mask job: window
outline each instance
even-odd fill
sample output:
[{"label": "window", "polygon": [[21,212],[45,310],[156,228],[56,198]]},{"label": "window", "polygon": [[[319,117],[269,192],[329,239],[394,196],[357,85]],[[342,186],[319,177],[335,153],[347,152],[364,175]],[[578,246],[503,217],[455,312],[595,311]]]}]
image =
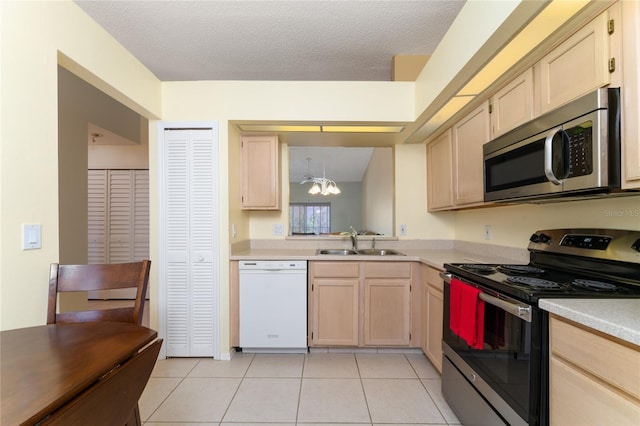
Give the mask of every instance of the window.
[{"label": "window", "polygon": [[291,203],[289,209],[289,228],[292,235],[319,234],[326,234],[330,232],[331,228],[331,208],[330,203]]}]

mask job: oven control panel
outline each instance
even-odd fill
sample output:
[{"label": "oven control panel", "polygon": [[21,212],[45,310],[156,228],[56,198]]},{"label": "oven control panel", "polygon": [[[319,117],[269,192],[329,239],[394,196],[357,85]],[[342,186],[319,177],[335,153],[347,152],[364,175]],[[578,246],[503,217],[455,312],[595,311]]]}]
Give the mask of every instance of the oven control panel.
[{"label": "oven control panel", "polygon": [[528,250],[533,253],[565,254],[597,259],[604,259],[612,261],[628,262],[640,265],[640,231],[608,229],[580,228],[570,229],[550,229],[536,231],[530,238]]},{"label": "oven control panel", "polygon": [[608,236],[577,235],[565,235],[565,236],[560,243],[561,246],[581,248],[588,249],[603,250],[607,249],[612,238]]}]

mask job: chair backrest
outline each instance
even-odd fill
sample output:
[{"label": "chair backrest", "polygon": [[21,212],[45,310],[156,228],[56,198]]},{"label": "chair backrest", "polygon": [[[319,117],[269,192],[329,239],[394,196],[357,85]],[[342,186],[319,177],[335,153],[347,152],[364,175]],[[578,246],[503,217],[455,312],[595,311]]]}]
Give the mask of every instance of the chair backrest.
[{"label": "chair backrest", "polygon": [[163,339],[158,339],[118,367],[112,370],[93,385],[38,424],[43,425],[78,425],[107,426],[131,424],[140,424],[138,408],[138,401],[149,379],[158,356]]},{"label": "chair backrest", "polygon": [[[129,322],[141,325],[148,282],[151,260],[145,260],[138,262],[113,264],[67,265],[51,264],[49,286],[47,324],[74,322],[107,321]],[[123,308],[92,310],[73,312],[57,313],[57,293],[68,292],[106,290],[123,288],[136,288],[135,306]]]}]

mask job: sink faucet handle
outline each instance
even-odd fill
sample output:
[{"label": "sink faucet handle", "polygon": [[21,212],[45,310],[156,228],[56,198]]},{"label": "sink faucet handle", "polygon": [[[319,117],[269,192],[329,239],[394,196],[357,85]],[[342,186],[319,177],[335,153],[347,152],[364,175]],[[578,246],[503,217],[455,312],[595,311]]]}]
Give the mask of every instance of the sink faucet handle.
[{"label": "sink faucet handle", "polygon": [[375,237],[372,237],[372,247],[370,248],[375,249],[375,244],[376,240],[375,242]]}]

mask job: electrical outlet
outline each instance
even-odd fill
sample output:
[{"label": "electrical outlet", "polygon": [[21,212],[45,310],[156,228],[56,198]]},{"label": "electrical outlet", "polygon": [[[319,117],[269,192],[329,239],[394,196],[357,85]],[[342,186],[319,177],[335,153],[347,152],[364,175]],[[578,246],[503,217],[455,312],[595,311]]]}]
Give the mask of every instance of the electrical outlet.
[{"label": "electrical outlet", "polygon": [[485,240],[491,240],[491,225],[485,225],[484,230],[484,236]]},{"label": "electrical outlet", "polygon": [[272,230],[272,234],[276,236],[280,236],[284,235],[283,225],[281,224],[274,224]]},{"label": "electrical outlet", "polygon": [[399,227],[399,232],[401,236],[406,236],[407,234],[407,225],[405,224],[401,224]]}]

